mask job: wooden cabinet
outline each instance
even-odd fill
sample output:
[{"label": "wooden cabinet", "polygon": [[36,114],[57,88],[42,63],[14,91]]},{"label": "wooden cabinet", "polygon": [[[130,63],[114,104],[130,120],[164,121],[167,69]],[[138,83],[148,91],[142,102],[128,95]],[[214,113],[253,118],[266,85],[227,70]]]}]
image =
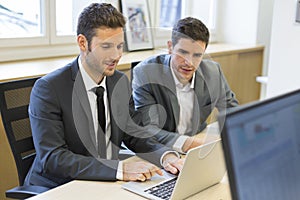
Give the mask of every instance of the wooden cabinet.
[{"label": "wooden cabinet", "polygon": [[[256,77],[262,75],[263,55],[264,47],[257,45],[248,46],[242,45],[216,44],[211,44],[206,51],[205,58],[214,60],[220,64],[226,78],[231,88],[235,93],[240,104],[243,104],[260,99],[260,84],[256,81]],[[153,55],[164,53],[167,53],[167,50],[161,50],[157,50],[134,52],[128,53],[124,55],[118,66],[118,69],[126,73],[130,78],[130,62],[143,60]]]},{"label": "wooden cabinet", "polygon": [[263,47],[260,48],[250,49],[247,51],[237,51],[229,52],[224,55],[219,54],[215,55],[214,54],[210,54],[211,59],[219,63],[220,63],[221,67],[226,78],[231,88],[235,93],[238,100],[240,104],[248,103],[252,101],[259,100],[260,96],[260,84],[256,80],[256,76],[261,76],[262,72],[263,54]]}]

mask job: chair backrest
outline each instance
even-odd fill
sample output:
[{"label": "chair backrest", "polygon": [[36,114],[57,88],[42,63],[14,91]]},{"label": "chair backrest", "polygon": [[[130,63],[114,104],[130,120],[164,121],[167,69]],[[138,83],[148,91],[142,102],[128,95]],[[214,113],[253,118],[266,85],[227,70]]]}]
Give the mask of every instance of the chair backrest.
[{"label": "chair backrest", "polygon": [[135,66],[141,62],[142,61],[133,61],[132,63],[131,61],[131,65],[130,68],[131,66],[130,70],[131,68],[130,77],[130,83],[132,83],[133,77],[133,70]]},{"label": "chair backrest", "polygon": [[28,113],[28,108],[31,90],[35,82],[39,77],[27,79],[11,81],[7,82],[0,83],[0,109],[3,123],[8,140],[14,157],[18,173],[19,183],[22,186],[29,169],[30,168],[35,157],[35,150],[33,142],[29,118]]}]

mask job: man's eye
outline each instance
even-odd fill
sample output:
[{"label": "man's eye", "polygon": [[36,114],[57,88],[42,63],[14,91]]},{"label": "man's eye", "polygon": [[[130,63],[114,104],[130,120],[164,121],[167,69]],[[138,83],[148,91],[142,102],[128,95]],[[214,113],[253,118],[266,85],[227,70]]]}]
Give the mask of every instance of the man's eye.
[{"label": "man's eye", "polygon": [[120,44],[116,47],[119,49],[123,49],[124,44],[123,46],[123,44]]},{"label": "man's eye", "polygon": [[187,54],[188,52],[183,50],[179,50],[179,53],[182,54]]},{"label": "man's eye", "polygon": [[105,49],[111,48],[112,45],[108,44],[102,44],[101,47]]},{"label": "man's eye", "polygon": [[203,54],[194,54],[194,57],[200,58],[200,56],[201,58]]}]

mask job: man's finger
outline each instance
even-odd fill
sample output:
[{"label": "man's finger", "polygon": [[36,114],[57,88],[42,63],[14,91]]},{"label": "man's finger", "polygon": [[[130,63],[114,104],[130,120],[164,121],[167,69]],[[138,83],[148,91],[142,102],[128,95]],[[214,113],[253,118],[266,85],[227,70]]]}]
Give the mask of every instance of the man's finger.
[{"label": "man's finger", "polygon": [[166,162],[164,166],[164,168],[167,172],[168,171],[173,174],[177,174],[178,172],[177,168],[172,166],[171,163],[167,162]]},{"label": "man's finger", "polygon": [[150,179],[152,176],[151,172],[149,171],[150,172],[143,173],[143,174],[146,179]]},{"label": "man's finger", "polygon": [[137,174],[136,177],[137,175],[136,180],[141,181],[143,182],[147,180],[145,176],[143,175],[145,174]]}]

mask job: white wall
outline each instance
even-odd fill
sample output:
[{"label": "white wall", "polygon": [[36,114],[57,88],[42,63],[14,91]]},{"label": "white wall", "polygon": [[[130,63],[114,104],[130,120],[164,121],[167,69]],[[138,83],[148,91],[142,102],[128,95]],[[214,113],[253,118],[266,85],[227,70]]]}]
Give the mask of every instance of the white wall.
[{"label": "white wall", "polygon": [[296,0],[275,0],[273,19],[272,32],[271,39],[270,52],[268,72],[268,81],[266,95],[267,98],[299,88],[300,88],[300,58],[299,54],[300,50],[300,24],[295,24],[296,4]]},{"label": "white wall", "polygon": [[[221,42],[237,44],[257,44],[265,46],[264,50],[263,67],[261,75],[266,76],[268,71],[269,51],[271,30],[272,26],[274,0],[254,0],[250,1],[244,0],[219,0],[218,3],[217,34],[217,38],[218,42]],[[266,85],[261,83],[261,99],[265,98],[266,92]]]},{"label": "white wall", "polygon": [[219,42],[226,42],[236,44],[257,44],[257,28],[258,28],[257,24],[258,20],[259,4],[259,0],[253,0],[249,1],[243,0],[218,0],[218,14],[217,25],[218,33],[217,37]]},{"label": "white wall", "polygon": [[[257,34],[257,43],[260,44],[264,45],[263,66],[262,74],[263,76],[267,76],[268,68],[269,57],[271,36],[272,26],[273,12],[274,4],[275,0],[260,0],[259,5],[258,22],[257,20],[258,25]],[[261,86],[261,90],[260,99],[264,99],[266,95],[266,84],[262,82]]]}]

